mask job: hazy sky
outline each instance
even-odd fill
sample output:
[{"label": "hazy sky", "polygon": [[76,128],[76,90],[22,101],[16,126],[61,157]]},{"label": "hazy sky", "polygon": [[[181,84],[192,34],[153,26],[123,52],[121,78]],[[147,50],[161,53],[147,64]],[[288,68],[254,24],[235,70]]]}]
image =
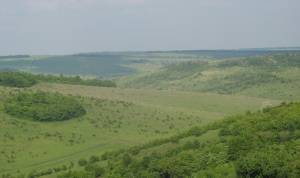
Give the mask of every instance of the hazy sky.
[{"label": "hazy sky", "polygon": [[265,47],[300,46],[300,0],[0,0],[0,55],[15,54],[60,54],[95,51],[153,50],[196,49],[219,49]]}]

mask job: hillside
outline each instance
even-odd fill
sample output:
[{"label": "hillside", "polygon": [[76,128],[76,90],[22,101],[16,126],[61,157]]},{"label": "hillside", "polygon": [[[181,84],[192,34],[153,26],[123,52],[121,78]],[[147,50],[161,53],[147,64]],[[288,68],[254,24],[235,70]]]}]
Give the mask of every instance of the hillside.
[{"label": "hillside", "polygon": [[[39,171],[43,171],[52,168],[70,167],[74,170],[79,169],[77,161],[82,158],[88,158],[92,156],[99,156],[104,152],[131,147],[131,146],[143,144],[154,139],[165,138],[184,131],[196,125],[205,125],[235,113],[241,113],[249,110],[253,111],[269,105],[276,105],[280,101],[274,100],[237,96],[232,96],[213,94],[207,94],[184,92],[174,92],[164,91],[124,89],[74,85],[47,83],[40,83],[30,88],[20,89],[5,87],[0,87],[0,115],[1,119],[0,140],[0,170],[1,174],[18,175],[23,174],[27,175],[34,170]],[[59,93],[74,96],[86,110],[86,115],[73,119],[59,122],[43,123],[16,118],[5,113],[3,106],[6,102],[11,92],[18,92],[25,91],[30,92],[39,91]]]},{"label": "hillside", "polygon": [[78,171],[66,173],[59,177],[77,177],[75,176],[92,177],[98,176],[105,177],[157,177],[166,178],[171,177],[175,178],[186,177],[226,177],[230,178],[239,177],[270,177],[274,178],[293,177],[299,177],[300,145],[300,103],[284,104],[271,108],[267,108],[261,111],[229,117],[222,121],[203,127],[196,127],[184,133],[166,139],[156,140],[144,145],[133,147],[131,149],[104,154],[101,159],[94,162],[90,161],[84,165],[86,171]]},{"label": "hillside", "polygon": [[257,57],[247,57],[235,59],[230,59],[219,61],[193,61],[174,64],[167,66],[158,71],[123,78],[119,81],[119,85],[123,87],[165,89],[191,91],[210,92],[224,94],[234,94],[281,99],[295,100],[299,99],[300,93],[298,89],[300,86],[300,53],[295,52],[285,54],[261,56]]}]

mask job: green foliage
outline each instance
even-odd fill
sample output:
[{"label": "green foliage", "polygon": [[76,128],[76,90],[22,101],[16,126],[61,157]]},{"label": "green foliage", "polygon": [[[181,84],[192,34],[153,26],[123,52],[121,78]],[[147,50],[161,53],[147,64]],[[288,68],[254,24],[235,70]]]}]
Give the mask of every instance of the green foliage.
[{"label": "green foliage", "polygon": [[30,87],[37,83],[37,80],[31,74],[18,72],[0,72],[0,85],[4,86],[15,87],[23,88],[24,87]]},{"label": "green foliage", "polygon": [[38,91],[40,92],[20,92],[11,96],[4,105],[5,112],[13,116],[21,118],[28,118],[37,121],[61,121],[66,120],[84,115],[86,112],[82,106],[79,101],[70,96],[66,96],[56,93],[49,93]]},{"label": "green foliage", "polygon": [[[110,163],[106,170],[105,177],[159,177],[163,178],[204,177],[234,177],[257,178],[279,178],[300,177],[300,167],[298,164],[300,160],[300,144],[299,139],[300,123],[300,103],[284,104],[276,107],[264,109],[263,111],[241,115],[231,117],[223,121],[204,127],[196,128],[168,139],[161,140],[110,155]],[[204,135],[217,131],[216,138],[202,143],[198,139],[202,140]],[[169,144],[175,145],[163,150],[159,151],[160,146],[162,148]],[[191,137],[195,140],[184,140]],[[130,154],[134,150],[135,154]]]},{"label": "green foliage", "polygon": [[34,77],[39,81],[45,82],[60,83],[68,84],[81,85],[93,86],[108,87],[116,87],[116,84],[112,81],[108,80],[92,79],[87,79],[85,80],[83,79],[79,77],[81,76],[69,77],[61,75],[60,76],[48,75],[43,75],[39,74],[41,75],[35,75]]},{"label": "green foliage", "polygon": [[67,173],[61,174],[56,177],[60,178],[94,178],[101,177],[104,173],[105,170],[101,167],[95,164],[89,164],[85,166],[85,170],[83,171],[70,171]]},{"label": "green foliage", "polygon": [[83,158],[79,160],[78,163],[79,166],[84,166],[88,164],[87,160]]},{"label": "green foliage", "polygon": [[29,178],[36,178],[46,176],[53,175],[51,174],[57,173],[62,171],[66,171],[68,169],[66,165],[63,165],[58,167],[52,168],[48,168],[50,169],[36,171],[36,170],[30,172],[27,176]]},{"label": "green foliage", "polygon": [[90,157],[89,162],[90,163],[94,163],[100,161],[100,158],[97,156],[94,155]]},{"label": "green foliage", "polygon": [[92,79],[87,79],[85,80],[81,78],[79,77],[81,76],[69,77],[61,75],[60,76],[48,75],[41,75],[43,74],[36,75],[28,73],[22,72],[0,72],[0,85],[4,86],[15,87],[23,88],[24,87],[30,87],[34,85],[39,82],[43,82],[62,83],[66,84],[83,85],[91,86],[110,87],[116,87],[116,84],[112,81],[108,80]]},{"label": "green foliage", "polygon": [[270,146],[270,147],[259,149],[254,149],[238,160],[236,164],[237,168],[237,174],[241,177],[262,177],[283,178],[294,177],[292,176],[296,170],[290,170],[288,164],[289,166],[289,161],[293,161],[293,157],[284,147],[276,146]]}]

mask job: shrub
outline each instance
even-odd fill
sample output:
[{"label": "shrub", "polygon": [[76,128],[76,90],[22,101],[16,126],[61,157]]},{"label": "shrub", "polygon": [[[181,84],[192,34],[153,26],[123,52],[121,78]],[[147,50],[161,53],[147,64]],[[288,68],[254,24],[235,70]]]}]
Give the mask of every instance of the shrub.
[{"label": "shrub", "polygon": [[97,156],[91,156],[89,160],[89,163],[94,163],[100,161],[100,158]]},{"label": "shrub", "polygon": [[78,163],[79,166],[84,166],[88,164],[86,163],[88,163],[86,159],[83,158],[79,160]]}]

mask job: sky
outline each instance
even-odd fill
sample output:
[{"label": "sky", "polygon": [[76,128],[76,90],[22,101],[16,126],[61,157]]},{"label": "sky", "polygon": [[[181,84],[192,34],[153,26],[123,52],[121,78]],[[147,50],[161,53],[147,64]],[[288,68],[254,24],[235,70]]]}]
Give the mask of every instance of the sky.
[{"label": "sky", "polygon": [[300,0],[295,0],[0,0],[0,55],[25,54],[67,54],[85,52],[118,51],[173,50],[222,49],[300,46]]}]

